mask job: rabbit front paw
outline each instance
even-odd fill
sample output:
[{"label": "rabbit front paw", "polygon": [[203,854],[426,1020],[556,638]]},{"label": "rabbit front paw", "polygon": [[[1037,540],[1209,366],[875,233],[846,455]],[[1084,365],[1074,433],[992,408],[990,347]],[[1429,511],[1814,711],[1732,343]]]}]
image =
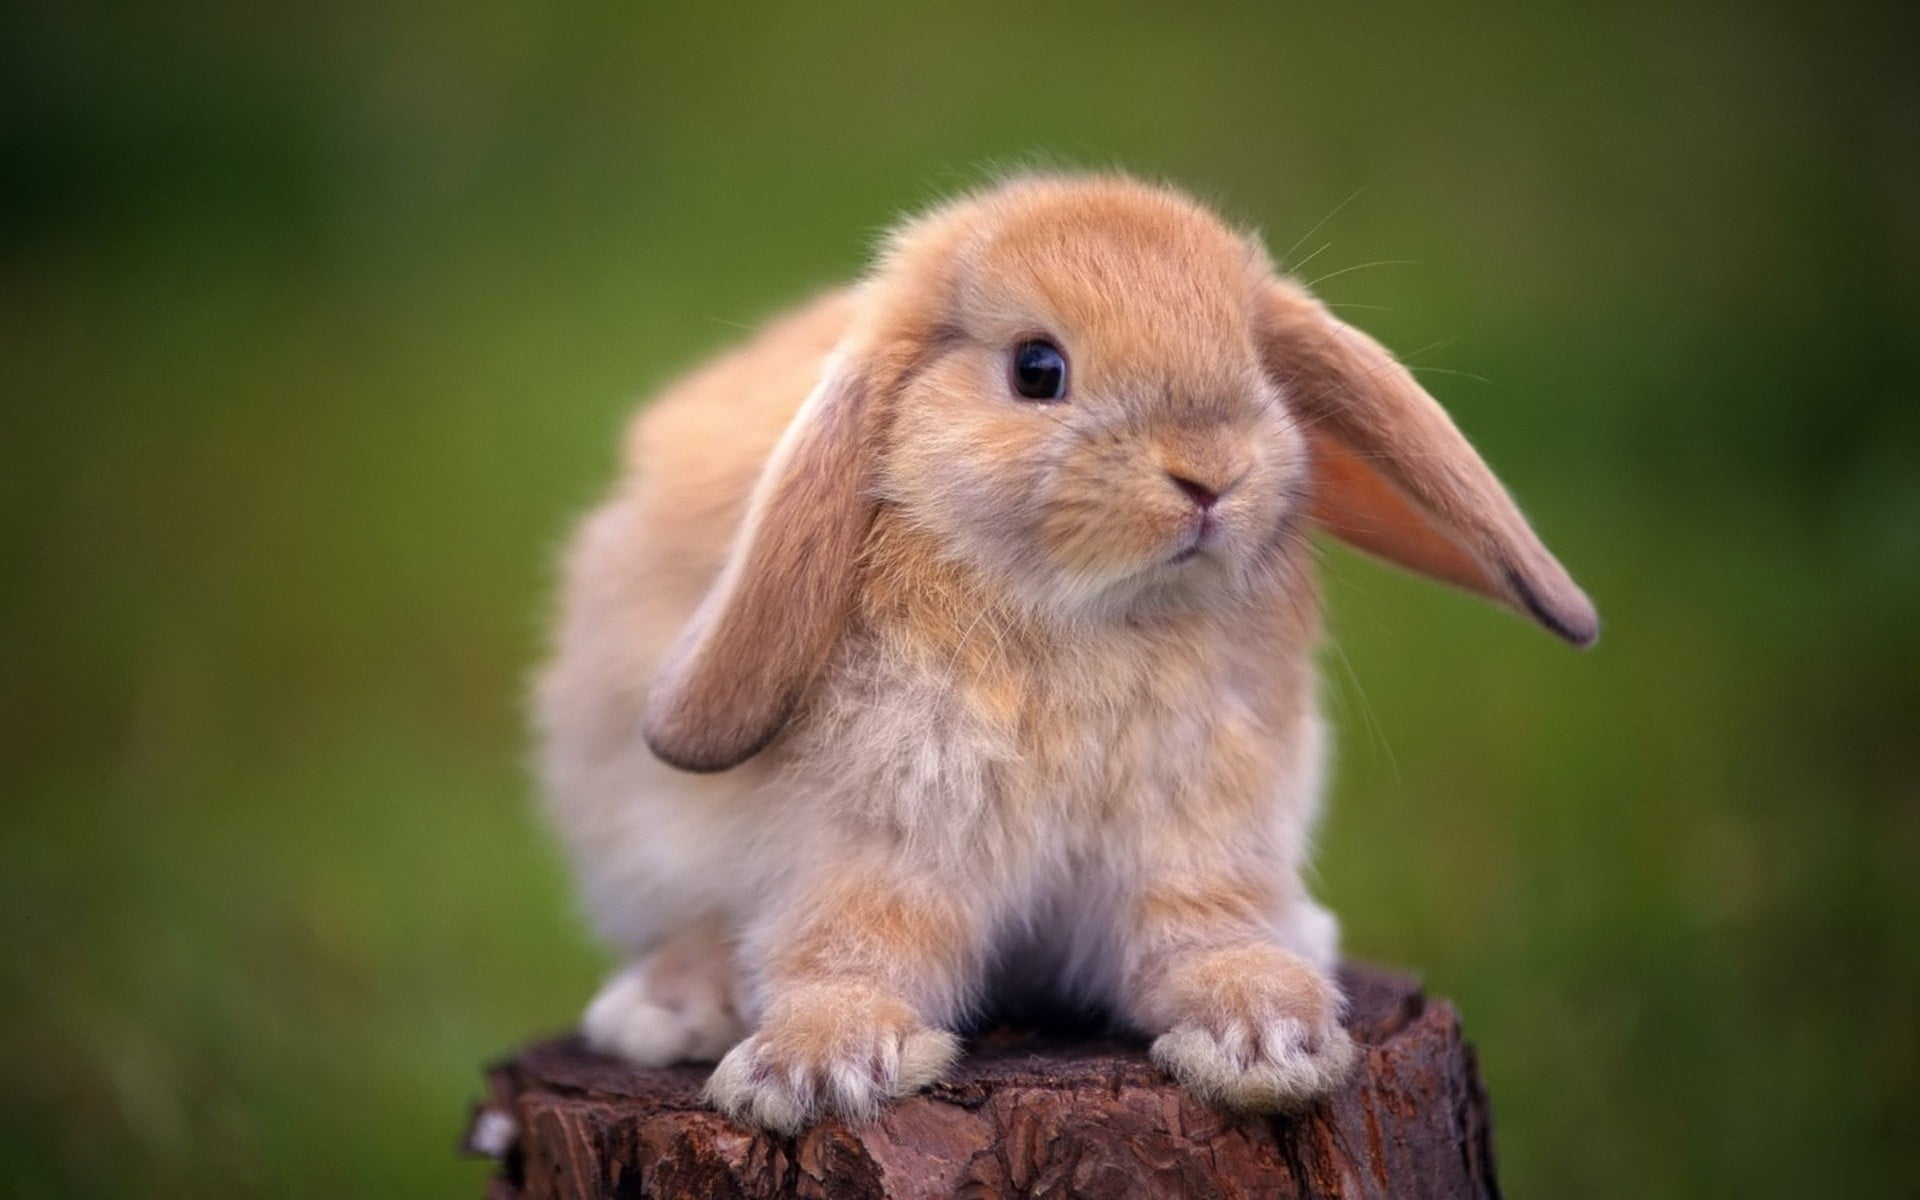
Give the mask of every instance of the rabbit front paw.
[{"label": "rabbit front paw", "polygon": [[936,1081],[956,1059],[961,1045],[952,1033],[927,1027],[905,1002],[877,990],[860,986],[820,985],[791,992],[775,1002],[758,1031],[727,1054],[713,1071],[705,1091],[710,1102],[737,1121],[787,1134],[793,1134],[829,1111],[856,1121],[872,1117],[886,1098],[908,1095]]},{"label": "rabbit front paw", "polygon": [[1346,1078],[1357,1056],[1356,1046],[1338,1022],[1339,995],[1330,983],[1284,951],[1262,947],[1220,953],[1192,966],[1181,1017],[1150,1046],[1152,1059],[1199,1098],[1231,1108],[1259,1112],[1295,1112],[1337,1088]]},{"label": "rabbit front paw", "polygon": [[612,978],[590,1004],[581,1021],[581,1032],[589,1047],[646,1068],[682,1062],[713,1062],[742,1037],[737,1018],[720,989],[661,989],[645,964],[628,968]]}]

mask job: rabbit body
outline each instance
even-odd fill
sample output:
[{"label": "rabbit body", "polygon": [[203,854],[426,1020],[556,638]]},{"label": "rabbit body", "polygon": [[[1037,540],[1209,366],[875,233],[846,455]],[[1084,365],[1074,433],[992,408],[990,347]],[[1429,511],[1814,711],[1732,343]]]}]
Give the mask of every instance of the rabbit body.
[{"label": "rabbit body", "polygon": [[[862,285],[822,297],[671,388],[635,420],[620,486],[581,526],[567,559],[559,636],[538,697],[545,790],[599,933],[631,960],[590,1005],[582,1027],[591,1044],[644,1065],[717,1060],[708,1095],[741,1120],[789,1131],[830,1110],[856,1118],[938,1077],[958,1051],[954,1028],[1002,989],[1039,990],[1104,1010],[1153,1040],[1154,1058],[1200,1095],[1238,1108],[1293,1109],[1338,1084],[1355,1053],[1339,1022],[1336,923],[1301,883],[1321,790],[1324,737],[1315,702],[1318,615],[1306,529],[1311,520],[1375,551],[1581,630],[1592,612],[1504,502],[1424,479],[1355,473],[1380,443],[1439,411],[1420,392],[1411,417],[1317,410],[1331,392],[1369,388],[1373,347],[1272,272],[1258,248],[1182,195],[1123,178],[1020,180],[909,223]],[[1064,400],[1037,404],[1007,393],[1007,350],[1041,336],[1066,348],[1074,380]],[[1418,514],[1402,545],[1380,544],[1377,530]]]}]

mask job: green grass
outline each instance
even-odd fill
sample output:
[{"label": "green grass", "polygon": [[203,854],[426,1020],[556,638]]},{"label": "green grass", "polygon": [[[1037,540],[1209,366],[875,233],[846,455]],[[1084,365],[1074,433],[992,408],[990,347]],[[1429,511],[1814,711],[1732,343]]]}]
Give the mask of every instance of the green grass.
[{"label": "green grass", "polygon": [[1328,582],[1340,652],[1327,659],[1341,758],[1319,872],[1356,955],[1414,967],[1462,1007],[1492,1089],[1503,1177],[1516,1196],[1872,1195],[1920,1190],[1920,755],[1920,422],[1916,386],[1915,90],[1896,29],[1831,16],[1617,8],[1576,25],[1532,6],[1468,17],[1400,3],[1348,10],[1118,8],[1096,20],[1007,5],[880,14],[390,9],[329,16],[50,6],[7,19],[0,46],[0,353],[7,364],[0,483],[0,933],[0,1191],[24,1195],[477,1194],[486,1170],[452,1153],[485,1060],[573,1018],[604,963],[582,934],[524,769],[523,687],[540,648],[554,545],[609,474],[614,432],[634,397],[780,305],[856,269],[875,229],[998,161],[1119,163],[1186,182],[1288,246],[1329,213],[1307,276],[1393,258],[1326,283],[1351,316],[1439,372],[1426,376],[1601,605],[1607,633],[1584,657],[1488,608],[1336,553]]}]

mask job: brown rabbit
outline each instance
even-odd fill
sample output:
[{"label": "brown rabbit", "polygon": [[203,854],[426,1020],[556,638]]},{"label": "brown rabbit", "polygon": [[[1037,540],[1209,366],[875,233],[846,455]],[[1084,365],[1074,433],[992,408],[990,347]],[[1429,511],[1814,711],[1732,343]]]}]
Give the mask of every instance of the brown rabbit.
[{"label": "brown rabbit", "polygon": [[718,1060],[708,1095],[738,1119],[790,1131],[828,1110],[856,1118],[937,1078],[958,1052],[954,1026],[1014,980],[1104,1008],[1152,1041],[1153,1058],[1199,1095],[1236,1108],[1290,1110],[1339,1085],[1355,1052],[1337,1020],[1336,924],[1301,881],[1321,791],[1323,744],[1313,659],[1320,635],[1308,532],[1315,525],[1374,554],[1516,607],[1574,644],[1596,637],[1596,613],[1444,413],[1388,353],[1275,272],[1262,247],[1180,193],[1120,177],[1043,176],[1010,181],[904,224],[860,285],[822,298],[670,389],[632,427],[625,479],[580,531],[567,563],[562,628],[538,697],[547,790],[600,932],[631,958],[585,1013],[588,1041],[640,1064]]}]

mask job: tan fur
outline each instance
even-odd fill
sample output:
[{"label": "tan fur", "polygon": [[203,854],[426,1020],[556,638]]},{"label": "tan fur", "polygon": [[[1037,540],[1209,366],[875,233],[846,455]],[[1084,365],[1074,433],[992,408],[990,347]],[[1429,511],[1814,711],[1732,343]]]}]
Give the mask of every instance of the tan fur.
[{"label": "tan fur", "polygon": [[1594,606],[1532,532],[1503,489],[1436,402],[1419,387],[1413,376],[1373,339],[1332,317],[1320,303],[1294,284],[1277,281],[1263,291],[1259,322],[1271,370],[1287,381],[1297,412],[1323,436],[1329,453],[1318,498],[1319,514],[1328,530],[1370,552],[1510,604],[1575,645],[1588,646],[1599,634]]},{"label": "tan fur", "polygon": [[[792,1130],[828,1110],[857,1116],[936,1077],[956,1052],[951,1031],[1000,971],[1103,1005],[1154,1041],[1155,1058],[1200,1095],[1241,1108],[1290,1109],[1339,1084],[1354,1051],[1338,1026],[1337,926],[1301,883],[1319,803],[1323,739],[1314,699],[1318,609],[1303,528],[1312,517],[1404,564],[1519,604],[1578,641],[1593,625],[1585,603],[1439,409],[1373,346],[1271,272],[1264,253],[1185,196],[1121,177],[1016,179],[903,225],[859,287],[822,298],[666,392],[634,424],[624,481],[583,526],[568,560],[559,637],[538,698],[547,791],[600,932],[634,958],[588,1010],[590,1040],[642,1062],[710,1056],[717,1030],[737,1039],[708,1084],[714,1102],[744,1120]],[[1057,341],[1071,364],[1068,397],[1043,405],[1016,398],[1006,377],[1012,346],[1041,335]],[[1220,494],[1205,518],[1175,476]]]}]

